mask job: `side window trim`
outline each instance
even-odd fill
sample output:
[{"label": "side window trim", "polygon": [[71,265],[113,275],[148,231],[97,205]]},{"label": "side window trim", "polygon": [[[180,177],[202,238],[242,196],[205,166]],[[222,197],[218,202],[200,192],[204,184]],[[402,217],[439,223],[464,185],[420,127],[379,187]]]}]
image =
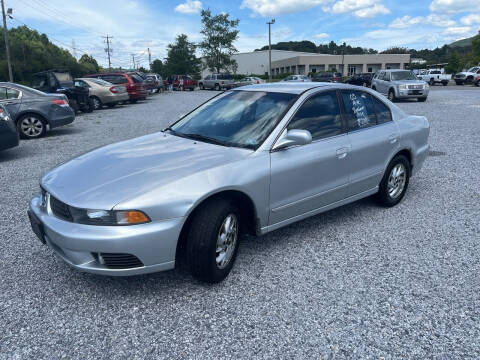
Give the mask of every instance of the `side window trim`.
[{"label": "side window trim", "polygon": [[[375,96],[371,94],[369,95],[373,98],[372,99],[373,106],[377,120],[377,126],[383,125],[388,123],[393,122],[393,115],[391,110],[389,106],[379,98],[377,97],[373,97]],[[379,118],[377,108],[375,104],[375,100],[380,102],[387,108],[390,115],[390,120],[386,122],[379,124]]]}]

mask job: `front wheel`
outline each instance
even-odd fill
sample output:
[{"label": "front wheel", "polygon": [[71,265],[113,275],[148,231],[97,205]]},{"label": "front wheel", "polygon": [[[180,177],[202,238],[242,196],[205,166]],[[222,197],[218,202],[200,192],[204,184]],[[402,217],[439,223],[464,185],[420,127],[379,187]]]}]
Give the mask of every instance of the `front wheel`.
[{"label": "front wheel", "polygon": [[219,84],[215,84],[215,85],[214,89],[217,91],[220,91],[221,89]]},{"label": "front wheel", "polygon": [[448,84],[448,81],[442,81],[442,85],[445,86],[449,85]]},{"label": "front wheel", "polygon": [[90,98],[93,103],[94,110],[98,110],[102,108],[103,105],[101,101],[98,97],[94,96],[90,97]]},{"label": "front wheel", "polygon": [[379,186],[379,190],[375,197],[379,204],[386,207],[391,207],[397,205],[403,198],[408,187],[410,175],[410,164],[408,159],[403,155],[398,155],[390,162]]},{"label": "front wheel", "polygon": [[241,236],[241,224],[240,211],[228,201],[220,199],[221,200],[212,200],[197,210],[191,223],[188,235],[186,254],[189,267],[193,276],[199,280],[211,283],[216,283],[221,281],[227,277],[231,270],[236,257]]},{"label": "front wheel", "polygon": [[388,98],[391,102],[395,102],[396,100],[396,98],[394,90],[390,90],[388,93]]},{"label": "front wheel", "polygon": [[45,135],[46,131],[46,121],[38,115],[32,114],[26,114],[19,119],[17,123],[17,127],[20,137],[24,139],[32,139],[39,138]]}]

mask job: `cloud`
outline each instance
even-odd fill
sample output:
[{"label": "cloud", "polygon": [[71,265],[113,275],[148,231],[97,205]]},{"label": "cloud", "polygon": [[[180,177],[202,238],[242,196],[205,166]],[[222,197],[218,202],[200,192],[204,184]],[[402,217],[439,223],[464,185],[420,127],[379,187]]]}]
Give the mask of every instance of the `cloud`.
[{"label": "cloud", "polygon": [[445,29],[443,33],[447,35],[460,35],[470,33],[472,30],[472,28],[468,26],[458,26],[456,27],[449,27],[446,29]]},{"label": "cloud", "polygon": [[175,11],[180,13],[187,14],[196,14],[200,12],[202,8],[202,4],[200,1],[196,0],[188,0],[184,3],[180,4],[175,7]]},{"label": "cloud", "polygon": [[453,26],[457,23],[445,15],[441,15],[431,14],[425,17],[423,16],[411,17],[406,15],[402,17],[394,19],[389,25],[390,28],[395,28],[399,29],[408,28],[417,25],[431,25],[439,27],[448,27]]},{"label": "cloud", "polygon": [[247,8],[252,10],[255,15],[259,15],[264,17],[285,14],[301,12],[312,8],[321,5],[326,4],[332,0],[298,0],[294,1],[290,0],[278,0],[274,1],[270,0],[243,0],[240,8],[242,9]]},{"label": "cloud", "polygon": [[433,0],[429,7],[431,11],[441,13],[447,13],[468,12],[472,9],[477,9],[479,4],[477,0]]},{"label": "cloud", "polygon": [[329,38],[329,34],[325,33],[320,33],[313,36],[317,39],[321,39],[321,40]]},{"label": "cloud", "polygon": [[350,13],[359,18],[369,18],[374,17],[378,15],[385,14],[389,14],[391,11],[382,4],[381,4],[379,0],[340,0],[330,6],[326,6],[322,9],[325,11],[337,14]]},{"label": "cloud", "polygon": [[461,23],[465,25],[469,25],[480,24],[480,13],[478,14],[470,14],[461,18],[460,21]]}]

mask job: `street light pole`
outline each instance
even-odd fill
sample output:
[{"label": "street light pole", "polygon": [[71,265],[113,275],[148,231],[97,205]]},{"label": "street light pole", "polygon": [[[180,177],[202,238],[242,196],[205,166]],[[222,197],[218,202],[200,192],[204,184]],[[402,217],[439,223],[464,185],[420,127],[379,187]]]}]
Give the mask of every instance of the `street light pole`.
[{"label": "street light pole", "polygon": [[[1,0],[2,13],[3,19],[3,28],[6,51],[7,62],[9,74],[9,81],[13,83],[13,77],[11,64],[10,57],[10,51],[8,39],[8,33],[6,19],[5,9],[4,4],[4,0]],[[11,13],[10,11],[9,14]]]},{"label": "street light pole", "polygon": [[268,26],[269,36],[269,82],[273,81],[272,80],[272,76],[271,61],[271,25],[275,23],[275,19],[273,19],[269,22],[267,22]]}]

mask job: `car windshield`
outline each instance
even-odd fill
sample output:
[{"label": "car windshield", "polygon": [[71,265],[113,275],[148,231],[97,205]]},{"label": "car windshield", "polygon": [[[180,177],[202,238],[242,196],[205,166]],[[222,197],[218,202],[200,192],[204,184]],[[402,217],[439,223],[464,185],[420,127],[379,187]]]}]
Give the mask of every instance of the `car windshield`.
[{"label": "car windshield", "polygon": [[283,93],[248,91],[230,91],[224,95],[213,99],[195,110],[169,128],[175,135],[228,146],[235,146],[255,149],[263,142],[277,124],[283,114],[298,96],[294,94]]},{"label": "car windshield", "polygon": [[54,74],[57,80],[60,81],[72,81],[72,78],[69,72],[54,72]]},{"label": "car windshield", "polygon": [[391,75],[392,81],[401,80],[417,80],[416,76],[410,71],[394,71],[396,72],[391,72]]}]

